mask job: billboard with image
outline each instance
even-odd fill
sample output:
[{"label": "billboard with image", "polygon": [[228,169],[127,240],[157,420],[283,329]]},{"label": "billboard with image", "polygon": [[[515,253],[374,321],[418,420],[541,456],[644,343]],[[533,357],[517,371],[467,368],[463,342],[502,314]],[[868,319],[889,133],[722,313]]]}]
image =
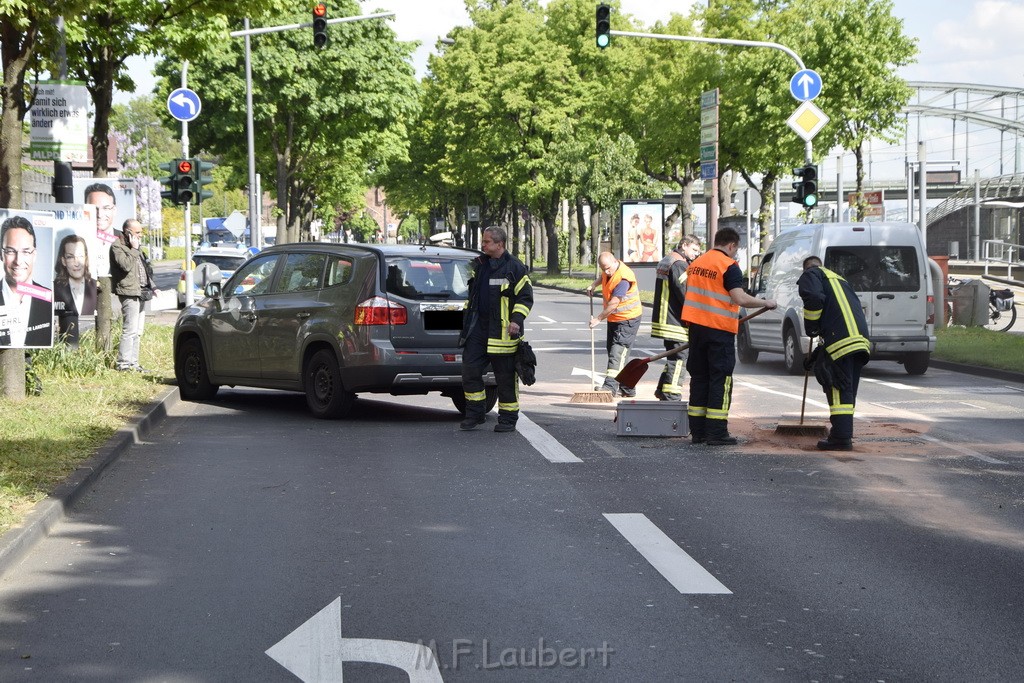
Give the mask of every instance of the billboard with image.
[{"label": "billboard with image", "polygon": [[621,202],[620,211],[622,234],[620,260],[628,264],[657,263],[665,253],[663,228],[665,212],[665,204],[654,200],[630,200]]},{"label": "billboard with image", "polygon": [[3,264],[3,278],[0,282],[0,348],[40,348],[52,346],[54,334],[53,325],[53,311],[54,217],[53,213],[22,210],[0,209],[0,254]]}]

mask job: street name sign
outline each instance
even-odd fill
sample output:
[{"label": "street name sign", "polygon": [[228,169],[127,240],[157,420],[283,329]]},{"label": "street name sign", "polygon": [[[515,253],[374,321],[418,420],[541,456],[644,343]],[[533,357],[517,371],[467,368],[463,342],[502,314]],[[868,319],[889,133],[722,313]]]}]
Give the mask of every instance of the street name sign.
[{"label": "street name sign", "polygon": [[184,122],[191,121],[198,117],[201,110],[201,102],[199,96],[193,91],[187,88],[178,88],[171,93],[167,100],[167,107],[171,116],[177,120]]},{"label": "street name sign", "polygon": [[822,87],[822,80],[820,75],[815,71],[808,69],[802,69],[794,74],[790,82],[790,91],[793,97],[799,101],[809,101],[814,99],[821,93]]}]

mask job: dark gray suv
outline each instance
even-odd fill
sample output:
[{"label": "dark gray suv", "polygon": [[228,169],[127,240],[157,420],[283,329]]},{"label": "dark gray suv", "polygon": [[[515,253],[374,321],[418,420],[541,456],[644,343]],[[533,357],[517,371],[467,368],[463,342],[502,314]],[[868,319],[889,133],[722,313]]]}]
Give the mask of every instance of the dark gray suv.
[{"label": "dark gray suv", "polygon": [[[439,392],[450,398],[461,413],[466,409],[461,383],[461,350],[457,347],[468,290],[469,266],[478,251],[434,246],[297,243],[273,246],[248,259],[226,282],[219,282],[216,272],[205,286],[206,297],[181,312],[174,331],[175,372],[182,400],[212,399],[220,385],[239,385],[304,392],[311,412],[318,418],[343,417],[351,408],[358,392],[410,395]],[[492,377],[487,390],[489,411],[497,399]]]}]

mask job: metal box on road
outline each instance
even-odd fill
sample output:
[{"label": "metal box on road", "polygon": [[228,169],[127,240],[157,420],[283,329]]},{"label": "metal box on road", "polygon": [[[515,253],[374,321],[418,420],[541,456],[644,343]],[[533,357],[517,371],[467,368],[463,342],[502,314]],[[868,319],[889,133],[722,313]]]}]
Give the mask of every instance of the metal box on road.
[{"label": "metal box on road", "polygon": [[616,412],[617,436],[679,437],[688,436],[687,402],[631,400],[619,402]]}]

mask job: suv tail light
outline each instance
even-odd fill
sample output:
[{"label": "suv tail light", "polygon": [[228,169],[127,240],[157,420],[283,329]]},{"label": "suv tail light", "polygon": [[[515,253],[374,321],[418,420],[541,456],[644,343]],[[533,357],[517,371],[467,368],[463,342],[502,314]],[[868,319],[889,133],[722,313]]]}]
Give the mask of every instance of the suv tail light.
[{"label": "suv tail light", "polygon": [[368,326],[379,325],[403,325],[408,323],[408,314],[406,308],[385,298],[377,296],[360,303],[355,310],[355,324]]}]

